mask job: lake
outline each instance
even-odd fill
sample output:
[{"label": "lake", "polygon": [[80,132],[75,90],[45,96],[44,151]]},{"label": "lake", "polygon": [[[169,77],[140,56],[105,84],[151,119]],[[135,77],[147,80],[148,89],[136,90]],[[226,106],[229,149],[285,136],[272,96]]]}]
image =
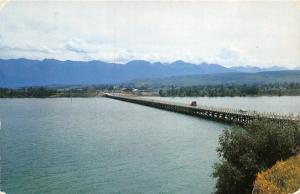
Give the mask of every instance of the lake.
[{"label": "lake", "polygon": [[[2,127],[0,131],[1,157],[1,189],[9,194],[73,193],[119,193],[132,194],[143,193],[147,194],[162,193],[210,193],[214,191],[215,180],[211,177],[212,166],[218,159],[216,149],[218,142],[218,137],[228,125],[144,106],[103,98],[55,98],[53,99],[0,99],[0,118],[2,122]],[[300,109],[300,97],[245,97],[237,98],[197,98],[198,103],[223,107],[233,107],[241,105],[246,108],[268,111],[292,112],[297,113]],[[193,98],[163,98],[163,100],[172,100],[189,103]]]},{"label": "lake", "polygon": [[62,98],[54,99],[0,99],[0,117],[2,121],[1,139],[1,164],[2,170],[1,189],[9,194],[54,193],[126,193],[130,194],[139,193],[209,193],[213,190],[215,182],[211,176],[213,162],[217,162],[217,155],[215,151],[219,135],[226,125],[166,111],[104,98],[76,98],[70,99]]}]

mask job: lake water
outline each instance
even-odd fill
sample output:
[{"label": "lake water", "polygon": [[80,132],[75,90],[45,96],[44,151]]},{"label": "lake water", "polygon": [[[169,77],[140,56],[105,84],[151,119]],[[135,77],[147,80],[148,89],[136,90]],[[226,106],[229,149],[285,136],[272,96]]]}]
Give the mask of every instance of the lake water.
[{"label": "lake water", "polygon": [[211,193],[214,188],[214,181],[211,176],[213,163],[218,160],[216,152],[218,137],[226,125],[179,114],[129,103],[103,98],[73,98],[73,100],[65,98],[55,99],[0,99],[0,115],[2,126],[0,139],[1,147],[1,189],[9,194],[31,194],[60,193],[64,194],[87,193],[101,193],[105,194],[116,193],[134,194],[139,193],[151,194],[158,193]]},{"label": "lake water", "polygon": [[[134,104],[103,98],[72,98],[58,98],[56,99],[0,99],[0,118],[2,122],[2,128],[0,132],[1,158],[1,189],[9,194],[29,194],[60,193],[66,194],[83,193],[95,193],[112,194],[119,193],[132,194],[143,193],[147,194],[168,193],[182,194],[211,193],[214,189],[215,180],[211,177],[213,163],[218,161],[216,150],[218,138],[224,128],[229,126],[215,122]],[[188,103],[194,99],[203,104],[223,107],[244,108],[266,111],[276,111],[284,113],[292,112],[297,113],[300,109],[300,97],[239,97],[233,98],[163,98],[163,100],[171,100]]]}]

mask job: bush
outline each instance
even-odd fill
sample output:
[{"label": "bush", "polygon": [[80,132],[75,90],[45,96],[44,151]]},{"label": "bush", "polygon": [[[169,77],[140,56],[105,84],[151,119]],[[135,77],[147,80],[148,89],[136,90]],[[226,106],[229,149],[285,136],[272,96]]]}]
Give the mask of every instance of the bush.
[{"label": "bush", "polygon": [[278,122],[262,119],[258,119],[243,128],[236,126],[230,129],[226,129],[220,137],[219,140],[219,146],[217,150],[221,161],[214,166],[214,171],[213,176],[217,178],[216,189],[216,194],[223,194],[227,193],[236,194],[251,193],[253,188],[253,183],[256,177],[256,174],[261,171],[271,167],[279,160],[284,160],[293,155],[295,155],[296,150],[300,147],[300,121],[295,121]]},{"label": "bush", "polygon": [[258,194],[267,194],[265,193],[279,194],[292,193],[297,191],[300,187],[300,155],[297,156],[293,157],[292,157],[285,161],[279,161],[271,168],[258,174],[256,179],[255,181],[253,193]]}]

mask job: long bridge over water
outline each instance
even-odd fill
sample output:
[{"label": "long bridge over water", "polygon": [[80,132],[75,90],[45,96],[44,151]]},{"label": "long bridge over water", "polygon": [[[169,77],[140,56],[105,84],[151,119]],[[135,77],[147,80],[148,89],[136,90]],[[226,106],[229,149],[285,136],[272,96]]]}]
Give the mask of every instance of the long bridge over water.
[{"label": "long bridge over water", "polygon": [[286,115],[274,113],[268,113],[252,111],[245,111],[236,109],[224,108],[220,108],[202,105],[192,106],[188,104],[174,102],[170,102],[150,99],[138,97],[134,97],[122,95],[116,95],[107,93],[102,96],[109,98],[123,101],[152,107],[169,111],[181,113],[198,117],[217,121],[221,122],[232,123],[242,125],[246,124],[257,118],[262,118],[277,121],[300,121],[300,115],[296,116],[290,115]]}]

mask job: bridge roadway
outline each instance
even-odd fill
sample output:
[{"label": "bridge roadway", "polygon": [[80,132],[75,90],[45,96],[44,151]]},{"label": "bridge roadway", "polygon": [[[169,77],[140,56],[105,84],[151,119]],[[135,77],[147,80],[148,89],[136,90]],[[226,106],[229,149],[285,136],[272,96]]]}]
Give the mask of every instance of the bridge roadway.
[{"label": "bridge roadway", "polygon": [[165,110],[175,112],[181,113],[198,117],[217,121],[221,122],[232,123],[240,125],[244,125],[256,118],[263,118],[278,121],[289,121],[293,120],[295,121],[299,121],[299,114],[297,117],[292,115],[286,115],[274,113],[267,113],[252,111],[244,111],[236,109],[224,108],[220,108],[208,106],[200,105],[195,106],[191,106],[188,104],[174,102],[170,102],[150,99],[145,98],[128,96],[122,95],[117,95],[105,93],[103,96],[109,98],[123,101],[138,104]]}]

